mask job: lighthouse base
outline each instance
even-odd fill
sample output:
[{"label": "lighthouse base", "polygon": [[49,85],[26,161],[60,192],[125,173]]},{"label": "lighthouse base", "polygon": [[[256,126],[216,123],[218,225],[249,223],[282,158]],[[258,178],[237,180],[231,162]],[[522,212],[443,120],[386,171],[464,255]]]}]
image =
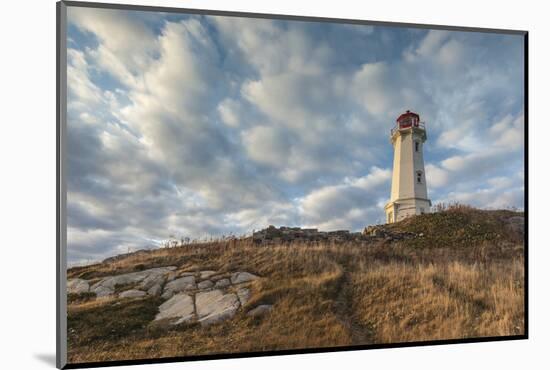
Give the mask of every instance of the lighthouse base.
[{"label": "lighthouse base", "polygon": [[417,198],[408,198],[406,199],[398,199],[394,201],[389,202],[385,207],[386,219],[386,223],[392,223],[400,221],[410,216],[422,214],[430,212],[431,202],[429,199]]}]

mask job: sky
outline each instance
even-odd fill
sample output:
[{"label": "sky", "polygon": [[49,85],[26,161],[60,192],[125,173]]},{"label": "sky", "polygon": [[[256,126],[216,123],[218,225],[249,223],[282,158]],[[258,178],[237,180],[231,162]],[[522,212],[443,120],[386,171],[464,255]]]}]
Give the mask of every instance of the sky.
[{"label": "sky", "polygon": [[513,35],[359,25],[68,7],[67,44],[67,231],[69,264],[87,263],[132,250],[155,247],[170,237],[198,239],[250,233],[269,225],[315,227],[324,230],[346,229],[355,231],[384,221],[383,205],[389,200],[393,151],[388,135],[398,115],[409,109],[420,114],[428,129],[424,152],[428,197],[435,203],[459,202],[482,208],[524,208],[524,83],[523,36]]}]

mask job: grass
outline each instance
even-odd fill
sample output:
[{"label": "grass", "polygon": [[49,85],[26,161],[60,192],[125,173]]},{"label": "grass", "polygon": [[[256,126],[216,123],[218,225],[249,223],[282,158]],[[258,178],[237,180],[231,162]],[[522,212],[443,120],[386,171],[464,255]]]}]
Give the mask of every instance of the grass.
[{"label": "grass", "polygon": [[174,265],[183,270],[196,268],[217,270],[222,272],[247,271],[263,276],[253,284],[253,294],[245,309],[261,304],[274,304],[272,313],[261,318],[251,318],[240,312],[234,319],[205,328],[193,324],[167,328],[150,324],[161,301],[157,298],[118,300],[114,299],[90,300],[88,296],[69,301],[68,320],[69,334],[68,353],[70,363],[225,353],[342,346],[358,344],[393,343],[442,339],[524,334],[523,237],[506,226],[509,218],[522,214],[509,211],[481,211],[468,208],[460,208],[416,217],[388,227],[404,231],[424,233],[423,237],[394,242],[381,240],[365,243],[323,244],[296,243],[288,245],[256,246],[248,241],[223,241],[156,250],[127,256],[105,263],[69,269],[68,276],[97,280],[104,276],[154,267]]},{"label": "grass", "polygon": [[387,264],[374,267],[368,271],[354,274],[354,285],[356,289],[354,304],[359,320],[374,330],[374,343],[387,343],[444,339],[513,335],[522,334],[524,330],[523,321],[523,263],[519,260],[515,260],[510,263],[468,264],[455,261],[448,265],[439,263],[435,264],[412,266],[404,264]]}]

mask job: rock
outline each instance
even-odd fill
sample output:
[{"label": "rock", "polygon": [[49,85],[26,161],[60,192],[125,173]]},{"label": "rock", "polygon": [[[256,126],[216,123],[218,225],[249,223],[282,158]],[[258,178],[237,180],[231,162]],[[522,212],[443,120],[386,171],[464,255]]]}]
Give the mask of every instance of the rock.
[{"label": "rock", "polygon": [[170,290],[165,290],[161,296],[161,298],[168,300],[169,299],[173,297],[174,296],[174,292]]},{"label": "rock", "polygon": [[214,290],[206,292],[200,292],[195,295],[197,315],[202,326],[205,326],[219,322],[233,317],[239,307],[239,301],[237,295],[233,293],[224,294],[221,290]]},{"label": "rock", "polygon": [[231,280],[232,284],[237,284],[252,281],[258,279],[259,277],[253,274],[246,272],[237,272],[233,274],[232,273]]},{"label": "rock", "polygon": [[208,280],[205,280],[198,283],[197,288],[201,290],[210,288],[214,286],[214,283],[212,281]]},{"label": "rock", "polygon": [[272,305],[260,305],[255,308],[251,310],[247,313],[247,316],[254,317],[259,317],[263,316],[271,311],[273,307]]},{"label": "rock", "polygon": [[95,293],[97,298],[106,297],[110,296],[114,294],[114,290],[107,287],[99,286],[97,286],[97,287],[91,290],[94,294]]},{"label": "rock", "polygon": [[147,291],[147,294],[154,296],[157,296],[161,294],[162,290],[162,288],[160,284],[157,284],[153,286]]},{"label": "rock", "polygon": [[123,285],[137,283],[144,279],[149,275],[144,271],[142,272],[132,273],[119,275],[106,278],[99,282],[98,284],[102,286],[107,288],[114,289],[118,285]]},{"label": "rock", "polygon": [[246,288],[241,288],[237,290],[237,295],[239,299],[241,306],[244,306],[248,301],[250,299],[251,293],[250,289]]},{"label": "rock", "polygon": [[144,280],[152,275],[156,276],[160,275],[165,274],[177,268],[174,266],[169,266],[167,267],[163,267],[150,269],[136,272],[106,277],[101,280],[95,284],[90,288],[93,290],[100,286],[113,290],[114,290],[117,285],[136,284]]},{"label": "rock", "polygon": [[215,283],[215,287],[218,288],[224,288],[230,285],[231,285],[231,283],[229,279],[225,278],[220,280],[219,280]]},{"label": "rock", "polygon": [[192,297],[184,293],[180,293],[175,295],[171,298],[159,306],[159,313],[156,315],[155,320],[170,319],[172,325],[176,325],[181,323],[190,321],[194,319],[194,306]]},{"label": "rock", "polygon": [[181,292],[182,291],[193,290],[197,288],[194,276],[186,276],[174,280],[166,284],[165,289],[165,291],[169,290],[174,292],[175,293]]},{"label": "rock", "polygon": [[119,294],[119,298],[133,298],[142,297],[146,295],[146,294],[144,291],[133,289],[122,292],[122,293]]},{"label": "rock", "polygon": [[167,277],[163,274],[158,275],[156,274],[151,274],[145,278],[139,285],[139,289],[146,291],[156,285],[161,285],[165,282],[166,278]]},{"label": "rock", "polygon": [[89,283],[85,280],[77,278],[73,279],[69,279],[67,282],[67,289],[68,293],[75,294],[79,294],[87,292],[89,292],[90,286],[89,288]]},{"label": "rock", "polygon": [[195,273],[194,272],[190,272],[186,271],[188,272],[181,272],[179,275],[180,277],[195,276]]},{"label": "rock", "polygon": [[179,275],[175,272],[172,271],[167,274],[166,275],[166,281],[169,282],[174,280],[174,279]]},{"label": "rock", "polygon": [[201,271],[200,274],[200,278],[203,279],[207,279],[216,274],[216,271],[206,270],[208,271]]}]

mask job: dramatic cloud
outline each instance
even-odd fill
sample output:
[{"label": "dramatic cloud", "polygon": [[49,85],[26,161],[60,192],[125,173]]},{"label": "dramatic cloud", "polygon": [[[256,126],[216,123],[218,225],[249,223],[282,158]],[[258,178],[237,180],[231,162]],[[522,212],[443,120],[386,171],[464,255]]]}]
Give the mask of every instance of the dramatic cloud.
[{"label": "dramatic cloud", "polygon": [[324,229],[349,228],[357,229],[365,226],[364,219],[380,221],[375,219],[380,213],[379,208],[387,196],[387,190],[390,184],[391,171],[373,167],[369,175],[359,178],[346,178],[340,184],[321,187],[311,192],[299,200],[300,208],[306,224]]},{"label": "dramatic cloud", "polygon": [[523,50],[520,36],[305,22],[276,21],[261,19],[167,14],[69,7],[68,41],[68,255],[70,263],[80,263],[135,249],[153,247],[171,236],[197,239],[234,234],[244,234],[271,224],[354,230],[383,220],[383,206],[389,196],[392,150],[387,136],[396,116],[408,108],[418,112],[427,123],[429,140],[424,148],[429,196],[436,202],[460,201],[480,207],[523,207]]}]

